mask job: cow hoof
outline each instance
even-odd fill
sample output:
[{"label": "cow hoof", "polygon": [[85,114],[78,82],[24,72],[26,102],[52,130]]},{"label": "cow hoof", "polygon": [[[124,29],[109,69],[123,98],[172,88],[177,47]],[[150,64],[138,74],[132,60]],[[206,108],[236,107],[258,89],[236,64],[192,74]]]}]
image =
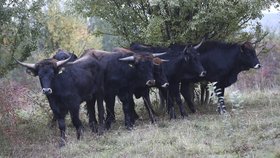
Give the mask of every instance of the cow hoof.
[{"label": "cow hoof", "polygon": [[98,132],[98,128],[97,124],[92,122],[92,123],[89,124],[90,128],[91,128],[92,132],[97,133]]},{"label": "cow hoof", "polygon": [[80,140],[83,135],[83,127],[80,127],[77,131],[77,139]]},{"label": "cow hoof", "polygon": [[195,109],[190,109],[192,113],[196,113],[198,111]]},{"label": "cow hoof", "polygon": [[158,118],[154,116],[151,120],[151,123],[154,124],[158,121]]},{"label": "cow hoof", "polygon": [[59,148],[61,148],[65,146],[66,144],[66,140],[62,138],[61,137],[59,144]]},{"label": "cow hoof", "polygon": [[174,109],[173,108],[169,111],[170,119],[170,120],[175,119],[176,119],[176,115]]},{"label": "cow hoof", "polygon": [[126,129],[130,131],[133,130],[133,126],[126,126]]},{"label": "cow hoof", "polygon": [[217,109],[218,113],[219,111],[219,114],[223,115],[222,114],[228,113],[227,112],[225,107],[220,108],[219,106]]},{"label": "cow hoof", "polygon": [[108,131],[111,127],[111,123],[106,122],[108,123],[105,124],[105,127]]},{"label": "cow hoof", "polygon": [[105,129],[104,125],[100,125],[98,129],[98,135],[103,135],[105,130]]},{"label": "cow hoof", "polygon": [[187,118],[189,116],[187,114],[183,114],[182,117],[182,119]]},{"label": "cow hoof", "polygon": [[92,132],[94,133],[98,133],[98,128],[95,126],[96,127],[92,127]]},{"label": "cow hoof", "polygon": [[175,119],[176,119],[176,117],[175,112],[174,114],[170,114],[170,120]]}]

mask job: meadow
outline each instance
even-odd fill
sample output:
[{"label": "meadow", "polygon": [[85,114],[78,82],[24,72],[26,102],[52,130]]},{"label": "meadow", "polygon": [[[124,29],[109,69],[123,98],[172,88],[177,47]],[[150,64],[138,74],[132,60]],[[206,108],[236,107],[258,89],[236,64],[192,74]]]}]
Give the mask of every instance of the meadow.
[{"label": "meadow", "polygon": [[228,113],[224,115],[219,115],[216,111],[216,101],[213,95],[211,104],[205,105],[196,105],[198,112],[194,114],[189,113],[187,118],[182,119],[177,111],[177,119],[170,121],[168,116],[158,104],[158,98],[153,94],[153,104],[158,114],[157,120],[156,124],[151,124],[141,99],[136,100],[136,109],[140,116],[140,120],[137,120],[133,130],[129,131],[125,129],[123,121],[123,113],[118,101],[116,108],[117,115],[116,120],[111,129],[100,135],[91,132],[89,128],[86,113],[82,104],[81,116],[84,127],[83,139],[79,140],[76,139],[76,132],[68,116],[67,119],[67,145],[62,148],[58,148],[59,135],[59,131],[57,127],[50,127],[51,115],[50,109],[45,97],[40,91],[38,79],[25,74],[25,70],[21,68],[16,69],[0,81],[0,157],[75,157],[183,157],[193,157],[198,158],[211,157],[215,158],[220,157],[235,157],[280,158],[280,92],[279,88],[280,82],[279,65],[280,58],[279,54],[280,46],[276,44],[278,40],[273,40],[275,41],[273,49],[271,53],[261,54],[260,58],[263,65],[262,69],[257,71],[253,70],[241,74],[237,83],[226,89],[225,101],[228,109]]}]

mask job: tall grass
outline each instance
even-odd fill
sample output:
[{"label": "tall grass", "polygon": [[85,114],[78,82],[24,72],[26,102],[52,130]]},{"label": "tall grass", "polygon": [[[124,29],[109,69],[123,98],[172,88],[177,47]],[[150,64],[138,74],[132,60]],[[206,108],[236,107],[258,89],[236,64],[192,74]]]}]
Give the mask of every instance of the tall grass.
[{"label": "tall grass", "polygon": [[[25,121],[18,121],[16,126],[13,127],[16,133],[11,140],[6,134],[0,136],[2,156],[17,157],[280,157],[280,104],[279,91],[255,91],[240,93],[242,101],[241,108],[233,110],[230,108],[228,114],[223,116],[219,115],[215,112],[215,106],[208,105],[207,111],[204,107],[199,107],[200,113],[191,115],[185,119],[178,119],[170,121],[167,117],[161,117],[155,125],[150,124],[147,114],[138,104],[138,111],[143,119],[136,122],[135,128],[131,131],[124,129],[123,122],[123,118],[120,106],[117,106],[117,120],[112,129],[100,136],[92,133],[87,125],[86,119],[82,119],[85,126],[84,138],[80,141],[76,140],[75,129],[71,124],[71,120],[67,119],[67,145],[63,148],[58,148],[59,132],[57,128],[48,128],[47,124],[50,118],[46,117],[37,117],[35,114]],[[231,105],[236,103],[228,101],[230,107],[235,107]]]}]

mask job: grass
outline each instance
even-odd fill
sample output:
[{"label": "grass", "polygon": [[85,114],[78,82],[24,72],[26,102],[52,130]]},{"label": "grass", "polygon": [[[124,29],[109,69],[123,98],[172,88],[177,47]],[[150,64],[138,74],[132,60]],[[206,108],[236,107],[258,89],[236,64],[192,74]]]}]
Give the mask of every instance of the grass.
[{"label": "grass", "polygon": [[124,128],[121,108],[117,109],[117,122],[113,125],[112,129],[100,136],[90,132],[86,119],[87,118],[83,118],[85,129],[83,138],[79,142],[76,138],[75,130],[68,119],[67,124],[67,145],[62,148],[58,148],[59,132],[57,128],[52,129],[47,126],[48,121],[36,115],[30,117],[28,121],[21,121],[16,127],[13,137],[8,137],[4,134],[0,132],[0,156],[7,157],[109,157],[208,157],[212,158],[221,157],[265,157],[280,158],[280,92],[276,91],[254,91],[240,94],[243,101],[241,106],[235,109],[231,109],[235,105],[226,96],[226,101],[229,108],[227,115],[218,115],[215,111],[216,106],[210,105],[206,107],[198,106],[199,112],[195,114],[190,114],[188,118],[184,119],[179,118],[175,120],[169,121],[168,116],[160,117],[155,125],[150,124],[148,117],[142,105],[138,105],[137,109],[142,118],[136,122],[136,126],[132,131],[128,131]]}]

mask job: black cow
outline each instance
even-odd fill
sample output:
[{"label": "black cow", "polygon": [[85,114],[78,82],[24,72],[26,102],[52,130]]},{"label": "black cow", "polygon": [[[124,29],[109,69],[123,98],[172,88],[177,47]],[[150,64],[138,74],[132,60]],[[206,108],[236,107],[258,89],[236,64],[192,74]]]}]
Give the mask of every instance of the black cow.
[{"label": "black cow", "polygon": [[126,49],[122,49],[121,51],[111,53],[92,49],[87,50],[97,56],[102,64],[105,70],[105,79],[104,83],[105,95],[106,109],[107,111],[106,126],[108,130],[110,128],[111,124],[115,117],[114,114],[115,96],[118,96],[123,105],[124,116],[125,120],[125,125],[129,130],[133,125],[134,119],[131,115],[133,99],[133,93],[136,87],[151,86],[155,84],[155,81],[153,75],[153,60],[154,56],[152,54],[144,53],[134,53]]},{"label": "black cow", "polygon": [[188,105],[192,111],[196,111],[191,100],[189,92],[189,85],[190,81],[195,82],[199,81],[204,80],[211,82],[216,82],[215,87],[215,92],[218,97],[218,103],[219,103],[217,111],[220,113],[226,113],[226,108],[224,102],[224,89],[229,86],[236,82],[238,74],[242,71],[248,70],[251,68],[259,69],[261,66],[259,61],[256,55],[256,53],[251,43],[247,42],[243,44],[233,44],[214,41],[209,41],[202,44],[202,46],[197,50],[200,54],[201,63],[202,63],[208,74],[203,78],[197,78],[195,79],[187,78],[182,82],[181,87],[181,93],[185,99]]},{"label": "black cow", "polygon": [[[163,68],[162,63],[168,61],[164,60],[155,58],[157,61],[154,62],[154,77],[156,81],[156,84],[152,87],[155,87],[159,89],[164,89],[168,88],[169,84]],[[152,123],[154,123],[156,121],[155,117],[155,113],[152,107],[152,105],[149,94],[150,92],[150,87],[139,87],[135,89],[134,94],[136,98],[138,98],[142,97],[145,106],[148,112],[151,122]],[[133,109],[132,114],[135,119],[139,118],[134,108]],[[134,102],[132,106],[133,107],[135,107]]]},{"label": "black cow", "polygon": [[[68,62],[72,62],[76,60],[77,59],[79,58],[75,55],[75,54],[62,49],[58,49],[58,50],[55,55],[54,54],[52,58],[57,60],[60,61],[65,60],[69,58],[70,58]],[[54,127],[56,123],[57,120],[54,115],[53,118],[50,124],[51,127]]]},{"label": "black cow", "polygon": [[[167,62],[167,60],[163,60],[157,57],[153,58],[153,73],[155,80],[155,85],[153,85],[153,87],[162,88],[167,88],[169,85],[167,78],[165,75],[162,65],[163,62]],[[149,90],[151,86],[142,85],[142,88],[140,85],[137,87],[135,87],[133,92],[136,98],[138,98],[142,97],[144,102],[145,107],[149,115],[149,117],[152,123],[156,122],[155,121],[155,117],[154,114],[155,114],[154,110],[153,110],[149,95]],[[133,121],[139,118],[139,117],[134,108],[135,106],[135,104],[133,100],[131,107],[133,107],[132,109],[131,116]],[[112,50],[115,52],[119,52],[128,51],[127,49],[121,48],[116,48]],[[141,50],[140,52],[136,50],[132,51],[135,53],[141,53]],[[166,54],[165,53],[165,52],[160,53],[160,55]],[[153,52],[148,52],[151,53]]]},{"label": "black cow", "polygon": [[[77,133],[77,139],[80,139],[82,132],[82,124],[79,118],[79,110],[81,102],[86,101],[87,105],[91,105],[91,109],[94,109],[94,100],[97,99],[98,105],[99,118],[99,122],[100,130],[102,130],[104,125],[104,109],[103,104],[104,90],[103,86],[104,76],[104,72],[101,66],[95,57],[89,55],[85,55],[74,62],[68,62],[70,58],[61,61],[57,61],[54,59],[46,59],[34,64],[23,63],[18,61],[17,62],[21,65],[28,68],[34,75],[39,77],[43,93],[46,95],[53,113],[55,117],[58,121],[59,128],[61,133],[61,139],[60,146],[65,145],[65,117],[68,112],[70,112],[72,122],[76,129]],[[90,118],[90,119],[90,124],[95,125],[94,118]],[[93,112],[89,108],[90,117],[92,117]]]},{"label": "black cow", "polygon": [[170,115],[170,118],[176,118],[174,108],[174,98],[177,102],[182,116],[183,117],[188,116],[182,104],[178,101],[181,98],[178,98],[179,91],[177,89],[179,86],[179,84],[186,75],[189,78],[195,78],[199,76],[203,77],[206,73],[199,59],[199,54],[197,53],[197,49],[201,45],[203,41],[198,45],[193,47],[191,46],[177,45],[172,45],[168,48],[163,48],[153,47],[148,45],[134,44],[130,45],[132,50],[138,50],[152,52],[150,51],[156,52],[160,52],[164,51],[168,52],[160,57],[170,62],[163,63],[163,67],[168,80],[169,84],[168,90],[160,89],[161,95],[162,93],[168,105],[168,111]]},{"label": "black cow", "polygon": [[69,63],[70,62],[71,62],[75,61],[78,57],[73,53],[71,53],[65,50],[61,49],[60,48],[52,58],[60,61],[63,60],[68,59],[70,57]]}]

